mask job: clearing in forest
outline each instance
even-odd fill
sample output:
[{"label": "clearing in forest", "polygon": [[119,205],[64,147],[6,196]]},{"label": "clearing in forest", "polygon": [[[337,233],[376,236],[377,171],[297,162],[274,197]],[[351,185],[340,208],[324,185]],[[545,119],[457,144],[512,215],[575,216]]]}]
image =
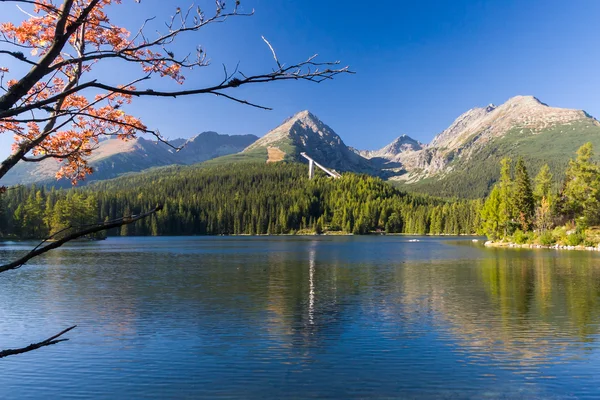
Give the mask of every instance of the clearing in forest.
[{"label": "clearing in forest", "polygon": [[286,153],[276,147],[272,147],[270,146],[267,148],[268,152],[268,158],[267,163],[271,163],[283,161]]}]

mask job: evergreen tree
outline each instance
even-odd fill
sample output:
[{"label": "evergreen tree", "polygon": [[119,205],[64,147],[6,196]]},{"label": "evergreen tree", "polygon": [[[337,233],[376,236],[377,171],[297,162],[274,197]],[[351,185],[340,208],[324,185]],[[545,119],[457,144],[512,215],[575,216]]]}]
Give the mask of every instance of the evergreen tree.
[{"label": "evergreen tree", "polygon": [[531,229],[535,210],[534,198],[531,186],[531,182],[525,165],[523,160],[520,156],[516,164],[515,171],[515,176],[513,196],[514,200],[513,202],[518,221],[522,231],[526,232]]},{"label": "evergreen tree", "polygon": [[402,219],[401,217],[398,213],[394,212],[392,212],[385,225],[385,229],[387,233],[401,233],[403,228]]},{"label": "evergreen tree", "polygon": [[157,219],[158,218],[154,215],[152,215],[151,218],[151,233],[149,233],[153,236],[158,236],[159,234],[159,229]]},{"label": "evergreen tree", "polygon": [[501,160],[501,174],[498,189],[499,187],[499,198],[500,200],[498,218],[499,227],[503,232],[504,236],[508,236],[511,232],[512,229],[511,224],[514,220],[513,189],[513,183],[511,174],[512,162],[510,158],[505,158]]},{"label": "evergreen tree", "polygon": [[542,232],[545,232],[552,227],[552,217],[551,206],[549,201],[546,197],[542,197],[539,205],[536,209],[535,224],[536,228]]},{"label": "evergreen tree", "polygon": [[[130,233],[129,229],[129,225],[125,224],[127,225],[122,225],[120,231],[120,236],[128,236]],[[130,217],[132,213],[129,207],[130,206],[126,206],[123,214],[123,218],[126,219]]]},{"label": "evergreen tree", "polygon": [[535,179],[535,183],[534,196],[536,203],[540,203],[543,198],[550,199],[552,185],[552,181],[553,177],[550,171],[548,164],[543,165]]},{"label": "evergreen tree", "polygon": [[54,235],[70,226],[69,216],[67,208],[67,201],[60,198],[54,205],[52,210],[48,209],[46,220],[49,221],[51,228],[50,233]]},{"label": "evergreen tree", "polygon": [[501,225],[501,203],[500,190],[498,186],[495,186],[486,200],[481,211],[481,224],[479,233],[484,235],[493,240],[501,237],[503,233],[503,229]]},{"label": "evergreen tree", "polygon": [[322,234],[323,232],[323,216],[322,216],[318,218],[315,223],[314,230],[315,234]]},{"label": "evergreen tree", "polygon": [[584,219],[586,224],[596,224],[599,222],[600,210],[600,169],[596,163],[592,161],[593,153],[593,144],[587,143],[578,150],[576,159],[571,161],[567,170],[563,194],[565,202],[566,211],[570,213],[571,219],[579,216]]}]

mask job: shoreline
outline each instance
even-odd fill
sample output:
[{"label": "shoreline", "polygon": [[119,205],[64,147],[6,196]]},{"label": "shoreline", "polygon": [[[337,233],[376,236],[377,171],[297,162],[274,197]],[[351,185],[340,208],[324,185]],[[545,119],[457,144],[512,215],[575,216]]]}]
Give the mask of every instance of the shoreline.
[{"label": "shoreline", "polygon": [[544,245],[534,244],[519,244],[511,242],[500,242],[486,241],[484,245],[490,248],[505,248],[528,249],[545,249],[550,250],[589,251],[600,251],[600,245],[597,247],[577,245],[579,246],[573,246],[561,245],[557,244],[548,246]]},{"label": "shoreline", "polygon": [[[366,234],[357,234],[333,231],[319,234],[315,233],[299,233],[277,234],[224,234],[202,235],[158,235],[154,236],[150,235],[138,236],[107,236],[106,238],[98,239],[76,239],[71,242],[87,242],[100,241],[112,238],[125,237],[180,237],[184,236],[197,237],[224,237],[228,236],[235,237],[287,237],[294,236],[298,237],[327,236],[395,236],[418,237],[433,237],[478,238],[478,241],[485,241],[484,237],[479,235],[473,234],[428,234],[406,233],[396,233],[374,232]],[[0,243],[5,242],[21,242],[40,241],[44,239],[0,238]],[[51,242],[56,240],[48,240],[45,242]]]}]

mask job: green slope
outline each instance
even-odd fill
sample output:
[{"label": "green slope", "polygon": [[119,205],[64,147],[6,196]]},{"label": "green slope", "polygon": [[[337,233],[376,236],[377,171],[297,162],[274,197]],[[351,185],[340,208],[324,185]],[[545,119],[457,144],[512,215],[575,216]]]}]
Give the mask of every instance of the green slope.
[{"label": "green slope", "polygon": [[600,127],[594,120],[583,120],[570,125],[561,125],[552,127],[535,134],[529,131],[523,132],[519,129],[515,129],[507,133],[504,137],[493,140],[467,160],[459,159],[450,164],[454,168],[451,172],[441,177],[432,177],[413,184],[395,183],[401,188],[408,191],[425,193],[443,197],[457,197],[476,198],[485,196],[499,177],[499,162],[504,157],[509,157],[515,160],[521,155],[524,159],[532,179],[543,165],[548,164],[554,176],[555,183],[557,187],[564,177],[564,172],[570,160],[580,146],[587,142],[592,142],[596,150],[600,152]]}]

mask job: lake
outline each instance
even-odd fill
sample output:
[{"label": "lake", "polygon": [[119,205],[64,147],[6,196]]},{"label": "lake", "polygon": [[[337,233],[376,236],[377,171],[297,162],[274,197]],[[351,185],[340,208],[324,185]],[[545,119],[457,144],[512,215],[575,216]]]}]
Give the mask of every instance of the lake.
[{"label": "lake", "polygon": [[[68,334],[68,342],[0,360],[0,398],[94,398],[117,399],[148,398],[316,398],[537,399],[600,398],[600,253],[545,250],[488,249],[468,238],[414,238],[402,236],[322,237],[233,237],[113,238],[100,242],[75,243],[45,255],[17,271],[0,274],[0,349],[20,347],[46,338],[75,323],[79,327]],[[6,261],[27,250],[32,243],[0,243],[0,261]]]}]

